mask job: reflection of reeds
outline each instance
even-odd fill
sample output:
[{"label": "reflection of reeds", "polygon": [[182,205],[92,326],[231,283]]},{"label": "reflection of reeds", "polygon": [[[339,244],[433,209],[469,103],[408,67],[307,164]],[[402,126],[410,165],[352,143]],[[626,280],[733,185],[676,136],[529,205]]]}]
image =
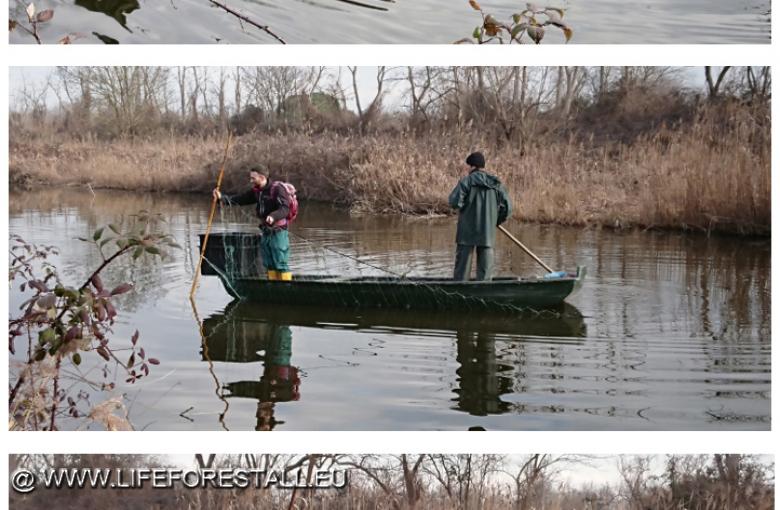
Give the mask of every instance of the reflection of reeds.
[{"label": "reflection of reeds", "polygon": [[[761,126],[748,110],[735,108],[725,129],[720,118],[704,114],[681,129],[661,128],[630,143],[606,142],[596,146],[582,141],[557,139],[522,149],[473,138],[473,134],[411,136],[404,134],[357,135],[251,134],[237,138],[233,161],[225,180],[228,190],[245,186],[245,166],[262,163],[270,167],[274,177],[293,181],[303,198],[320,199],[349,205],[354,211],[416,214],[448,212],[447,195],[461,173],[463,156],[476,146],[487,151],[489,170],[498,174],[507,185],[513,197],[516,217],[524,220],[578,225],[639,226],[768,234],[770,230],[770,179],[768,126]],[[166,140],[123,140],[108,142],[47,139],[13,140],[10,146],[10,177],[13,184],[88,184],[96,188],[168,191],[208,191],[213,185],[222,139],[177,136]]]}]

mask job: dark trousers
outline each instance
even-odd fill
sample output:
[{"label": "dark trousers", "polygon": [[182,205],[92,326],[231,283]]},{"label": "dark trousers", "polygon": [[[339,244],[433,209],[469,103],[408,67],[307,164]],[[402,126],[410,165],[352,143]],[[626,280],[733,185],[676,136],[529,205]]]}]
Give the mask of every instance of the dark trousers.
[{"label": "dark trousers", "polygon": [[464,245],[458,244],[457,247],[454,274],[454,280],[467,280],[470,278],[472,262],[472,253],[476,249],[477,259],[477,280],[491,280],[493,273],[493,261],[494,255],[492,247]]}]

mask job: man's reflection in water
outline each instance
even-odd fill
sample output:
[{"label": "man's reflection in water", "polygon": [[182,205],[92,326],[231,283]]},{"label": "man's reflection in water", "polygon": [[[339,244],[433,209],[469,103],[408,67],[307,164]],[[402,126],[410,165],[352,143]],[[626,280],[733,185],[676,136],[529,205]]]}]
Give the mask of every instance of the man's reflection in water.
[{"label": "man's reflection in water", "polygon": [[529,337],[555,337],[557,344],[580,344],[587,333],[582,315],[574,308],[566,305],[554,317],[543,314],[519,315],[503,315],[475,314],[459,316],[384,310],[364,310],[360,311],[326,308],[276,307],[235,300],[224,312],[213,315],[204,321],[209,360],[232,363],[263,362],[263,369],[259,380],[233,382],[220,385],[225,397],[241,397],[257,399],[256,430],[270,430],[284,422],[275,419],[276,403],[300,400],[300,381],[299,368],[292,365],[292,334],[290,325],[312,328],[339,328],[339,324],[351,331],[396,331],[401,335],[435,331],[437,336],[454,334],[457,341],[457,380],[453,408],[477,416],[483,416],[519,412],[514,403],[502,400],[502,396],[522,391],[518,374],[527,373],[525,340]]},{"label": "man's reflection in water", "polygon": [[251,398],[258,400],[256,430],[271,430],[283,422],[275,419],[275,405],[279,402],[297,401],[300,397],[300,380],[298,368],[291,365],[292,351],[292,332],[289,325],[245,319],[228,315],[217,315],[207,319],[204,324],[207,333],[208,355],[211,361],[220,361],[234,363],[242,363],[262,361],[263,365],[262,375],[258,381],[237,381],[221,385],[226,397]]},{"label": "man's reflection in water", "polygon": [[284,422],[277,421],[275,417],[275,403],[280,402],[298,401],[300,397],[299,389],[300,383],[298,368],[291,365],[292,347],[292,332],[290,326],[268,323],[262,328],[266,333],[264,352],[260,357],[263,361],[263,372],[259,381],[243,381],[228,383],[224,387],[228,392],[228,397],[235,397],[254,398],[258,400],[258,405],[256,414],[257,422],[255,430],[272,430],[279,424]]},{"label": "man's reflection in water", "polygon": [[457,360],[460,365],[456,372],[458,376],[458,388],[454,391],[458,394],[456,408],[472,415],[483,416],[490,414],[502,414],[509,410],[510,404],[501,400],[500,396],[512,391],[512,378],[502,376],[500,372],[511,371],[511,367],[507,365],[500,365],[497,361],[495,335],[491,333],[460,330],[456,333],[457,343]]}]

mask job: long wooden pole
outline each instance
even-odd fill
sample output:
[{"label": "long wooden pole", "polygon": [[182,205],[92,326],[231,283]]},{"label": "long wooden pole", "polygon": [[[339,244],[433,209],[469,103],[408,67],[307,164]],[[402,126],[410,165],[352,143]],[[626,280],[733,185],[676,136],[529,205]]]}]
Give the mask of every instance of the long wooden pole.
[{"label": "long wooden pole", "polygon": [[[190,294],[190,299],[193,300],[198,285],[201,268],[207,245],[214,216],[216,211],[218,198],[213,195],[211,208],[206,231],[204,238],[200,256],[195,273]],[[216,188],[219,192],[223,178],[232,136],[232,134],[229,129],[221,166],[219,171]]]},{"label": "long wooden pole", "polygon": [[501,230],[505,234],[516,244],[530,256],[538,263],[550,273],[555,272],[539,258],[518,239],[514,236],[505,228],[500,224],[497,229]]}]

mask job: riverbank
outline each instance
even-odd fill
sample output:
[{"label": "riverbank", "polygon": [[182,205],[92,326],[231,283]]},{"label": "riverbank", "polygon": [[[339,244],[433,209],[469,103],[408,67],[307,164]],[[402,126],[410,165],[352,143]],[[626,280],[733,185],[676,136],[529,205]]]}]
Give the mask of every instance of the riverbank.
[{"label": "riverbank", "polygon": [[[515,217],[525,221],[585,226],[664,228],[764,235],[771,233],[770,150],[768,134],[744,110],[736,110],[728,128],[712,119],[701,119],[676,130],[663,127],[628,142],[598,142],[572,137],[528,144],[525,149],[460,135],[414,135],[404,132],[364,135],[352,134],[252,133],[236,138],[226,173],[225,190],[240,190],[246,181],[245,168],[256,163],[269,167],[274,177],[294,182],[301,198],[335,202],[360,213],[448,214],[447,196],[463,171],[461,162],[467,153],[478,148],[486,151],[489,171],[498,174],[509,190],[515,206]],[[223,138],[174,135],[152,139],[80,140],[53,134],[24,138],[11,135],[9,174],[11,185],[23,187],[71,185],[137,191],[208,191],[214,184],[224,144]]]}]

